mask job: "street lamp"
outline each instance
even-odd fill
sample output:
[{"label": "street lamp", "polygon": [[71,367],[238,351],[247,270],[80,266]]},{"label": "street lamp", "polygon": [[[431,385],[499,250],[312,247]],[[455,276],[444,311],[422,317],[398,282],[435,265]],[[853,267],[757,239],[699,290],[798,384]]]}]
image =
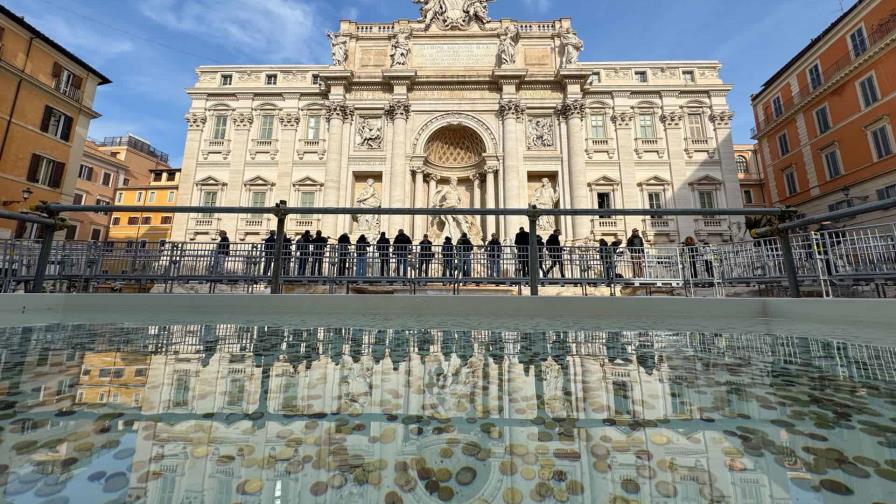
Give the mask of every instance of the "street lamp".
[{"label": "street lamp", "polygon": [[24,203],[28,201],[34,194],[33,190],[29,187],[25,187],[21,192],[22,200],[5,200],[0,202],[0,206],[7,206],[12,205],[18,203]]},{"label": "street lamp", "polygon": [[853,199],[861,201],[867,201],[869,198],[869,196],[852,197],[850,196],[851,192],[851,188],[849,186],[845,186],[840,190],[847,202],[851,202]]}]

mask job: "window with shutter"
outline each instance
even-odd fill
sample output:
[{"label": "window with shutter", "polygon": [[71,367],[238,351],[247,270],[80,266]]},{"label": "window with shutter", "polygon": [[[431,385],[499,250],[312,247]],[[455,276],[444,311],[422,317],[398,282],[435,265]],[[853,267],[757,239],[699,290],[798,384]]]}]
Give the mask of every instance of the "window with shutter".
[{"label": "window with shutter", "polygon": [[48,185],[53,188],[61,188],[64,172],[65,167],[65,163],[55,162],[54,161],[53,165],[51,177]]},{"label": "window with shutter", "polygon": [[39,183],[39,170],[41,161],[41,157],[39,155],[33,154],[27,175],[26,180],[33,183]]}]

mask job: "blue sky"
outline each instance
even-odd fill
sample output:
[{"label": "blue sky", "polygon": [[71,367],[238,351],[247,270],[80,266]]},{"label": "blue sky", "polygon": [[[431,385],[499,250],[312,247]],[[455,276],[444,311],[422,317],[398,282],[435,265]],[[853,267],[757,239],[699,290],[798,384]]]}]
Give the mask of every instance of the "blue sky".
[{"label": "blue sky", "polygon": [[[104,116],[93,122],[89,136],[98,137],[135,133],[170,154],[173,165],[181,161],[186,128],[182,118],[190,104],[183,90],[195,83],[195,67],[206,64],[327,63],[329,55],[324,31],[337,28],[339,18],[375,21],[417,17],[417,7],[409,0],[77,0],[2,0],[4,4],[109,76],[114,83],[101,88],[94,107]],[[497,0],[490,8],[492,18],[506,17],[531,21],[570,17],[586,45],[582,61],[690,59],[718,59],[724,64],[722,78],[736,87],[728,99],[737,116],[733,124],[735,142],[750,142],[749,131],[753,123],[749,97],[775,71],[839,15],[841,0]],[[842,0],[845,9],[856,0]]]}]

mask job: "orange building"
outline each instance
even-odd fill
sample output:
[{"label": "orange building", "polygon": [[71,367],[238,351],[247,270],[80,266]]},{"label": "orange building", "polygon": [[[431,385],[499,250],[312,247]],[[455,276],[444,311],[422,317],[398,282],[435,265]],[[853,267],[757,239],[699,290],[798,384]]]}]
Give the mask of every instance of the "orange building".
[{"label": "orange building", "polygon": [[[108,239],[112,241],[144,241],[151,242],[166,241],[170,239],[173,221],[173,213],[115,212],[112,216]],[[124,187],[117,189],[115,197],[115,204],[120,205],[152,207],[172,207],[176,205],[178,187],[180,180],[180,169],[158,168],[150,171],[150,182],[146,185]]]},{"label": "orange building", "polygon": [[[0,5],[0,198],[3,210],[24,210],[29,204],[44,201],[68,203],[72,201],[86,136],[91,121],[100,115],[92,109],[97,86],[110,83],[109,79],[8,9]],[[0,238],[38,236],[41,230],[40,226],[20,225],[10,220],[0,220]],[[27,188],[33,193],[27,203],[23,201],[23,193]]]},{"label": "orange building", "polygon": [[114,404],[124,407],[141,407],[144,391],[147,381],[147,373],[151,358],[145,354],[121,352],[86,352],[83,359],[80,376],[78,380],[75,402],[83,404]]},{"label": "orange building", "polygon": [[[859,0],[765,83],[760,92],[753,96],[753,108],[757,126],[754,134],[767,175],[765,190],[767,201],[774,205],[789,205],[808,215],[850,207],[866,202],[896,197],[896,145],[893,134],[892,119],[896,110],[896,2],[892,0]],[[872,213],[855,219],[850,224],[883,222],[896,218],[896,211]]]},{"label": "orange building", "polygon": [[763,187],[764,179],[764,171],[761,164],[761,158],[758,154],[756,144],[734,144],[736,166],[738,174],[738,178],[742,196],[743,206],[746,208],[761,208],[767,206]]},{"label": "orange building", "polygon": [[[130,134],[122,137],[108,137],[101,141],[88,140],[80,167],[73,200],[74,204],[99,205],[111,205],[116,197],[116,191],[130,187],[141,187],[149,184],[155,171],[170,171],[171,167],[167,163],[168,155],[152,147],[150,143]],[[109,239],[110,214],[78,212],[67,215],[73,225],[67,230],[66,239],[99,241]]]}]

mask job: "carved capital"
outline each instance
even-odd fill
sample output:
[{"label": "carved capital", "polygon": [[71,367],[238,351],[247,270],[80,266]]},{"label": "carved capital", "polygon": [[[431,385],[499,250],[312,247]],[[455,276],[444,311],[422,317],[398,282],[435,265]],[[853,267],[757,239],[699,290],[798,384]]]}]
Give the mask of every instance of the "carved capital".
[{"label": "carved capital", "polygon": [[439,175],[432,173],[426,173],[425,177],[427,181],[428,182],[433,183],[437,183],[441,178]]},{"label": "carved capital", "polygon": [[330,101],[325,103],[326,111],[326,117],[328,121],[335,119],[346,121],[350,119],[354,114],[354,107],[350,106],[343,102],[338,102]]},{"label": "carved capital", "polygon": [[502,100],[499,105],[498,112],[498,117],[502,120],[510,118],[514,118],[517,120],[521,120],[525,114],[526,110],[526,106],[519,100]]},{"label": "carved capital", "polygon": [[487,174],[494,174],[498,172],[499,168],[500,167],[496,164],[485,165],[484,172]]},{"label": "carved capital", "polygon": [[298,113],[290,112],[283,112],[278,117],[281,127],[285,129],[298,129],[300,122],[300,116]]},{"label": "carved capital", "polygon": [[475,183],[483,180],[483,173],[477,172],[470,175],[470,179]]},{"label": "carved capital", "polygon": [[683,118],[683,114],[678,111],[668,111],[661,114],[660,119],[666,128],[677,128],[681,127]]},{"label": "carved capital", "polygon": [[619,128],[631,128],[634,118],[634,114],[631,112],[619,112],[612,115],[611,119],[614,124]]},{"label": "carved capital", "polygon": [[207,121],[207,115],[204,113],[188,113],[184,117],[188,125],[188,129],[202,129]]},{"label": "carved capital", "polygon": [[394,100],[384,107],[384,111],[386,116],[389,121],[393,121],[397,119],[401,119],[408,120],[411,110],[410,103],[406,100]]},{"label": "carved capital", "polygon": [[730,128],[732,120],[735,116],[734,112],[725,110],[713,113],[710,116],[710,121],[714,124],[715,128]]},{"label": "carved capital", "polygon": [[563,103],[557,106],[557,111],[564,120],[568,120],[577,117],[581,119],[584,118],[586,109],[584,100],[579,99],[565,100]]},{"label": "carved capital", "polygon": [[417,173],[426,175],[426,170],[425,166],[421,165],[414,165],[410,168],[413,173],[417,174]]},{"label": "carved capital", "polygon": [[233,124],[236,129],[250,129],[254,121],[254,117],[252,113],[246,112],[237,112],[232,115],[232,120]]}]

